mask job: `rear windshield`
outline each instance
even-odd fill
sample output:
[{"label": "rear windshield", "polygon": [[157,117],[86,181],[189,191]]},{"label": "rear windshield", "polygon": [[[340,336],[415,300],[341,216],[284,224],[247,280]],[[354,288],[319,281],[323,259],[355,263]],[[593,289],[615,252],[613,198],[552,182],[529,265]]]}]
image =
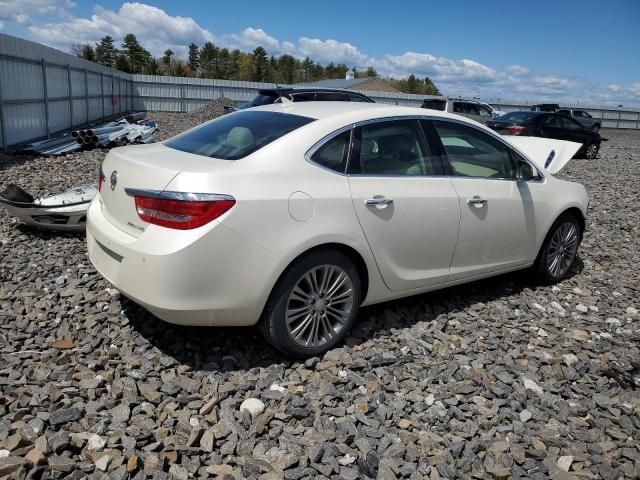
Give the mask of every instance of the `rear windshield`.
[{"label": "rear windshield", "polygon": [[540,112],[519,111],[521,112],[511,112],[504,115],[498,118],[500,122],[501,121],[521,122],[525,122],[534,117],[538,116]]},{"label": "rear windshield", "polygon": [[425,100],[423,103],[422,108],[436,110],[441,111],[445,111],[446,104],[446,100]]},{"label": "rear windshield", "polygon": [[252,100],[243,104],[244,108],[248,108],[258,106],[273,104],[278,97],[275,95],[266,95],[260,94]]},{"label": "rear windshield", "polygon": [[168,147],[194,154],[228,160],[236,160],[247,156],[275,140],[313,121],[311,118],[295,115],[273,112],[264,112],[247,110],[224,116],[206,123],[164,142]]}]

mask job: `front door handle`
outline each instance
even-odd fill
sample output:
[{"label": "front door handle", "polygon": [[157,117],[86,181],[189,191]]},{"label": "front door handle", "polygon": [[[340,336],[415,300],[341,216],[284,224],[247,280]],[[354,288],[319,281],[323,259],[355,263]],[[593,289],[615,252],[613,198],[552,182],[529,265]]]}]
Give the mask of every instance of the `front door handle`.
[{"label": "front door handle", "polygon": [[380,198],[374,198],[365,200],[365,205],[368,206],[385,207],[393,204],[393,199],[391,199],[383,197],[378,197]]},{"label": "front door handle", "polygon": [[475,196],[471,198],[470,197],[467,201],[467,204],[472,205],[479,205],[477,206],[483,205],[487,203],[487,200],[482,198],[479,196]]}]

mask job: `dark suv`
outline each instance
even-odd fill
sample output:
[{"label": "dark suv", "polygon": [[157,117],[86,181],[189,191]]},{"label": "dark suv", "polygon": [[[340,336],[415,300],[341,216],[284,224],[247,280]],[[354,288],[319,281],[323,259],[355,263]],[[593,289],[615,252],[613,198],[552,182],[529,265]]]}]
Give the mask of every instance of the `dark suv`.
[{"label": "dark suv", "polygon": [[262,89],[258,91],[258,96],[249,102],[243,103],[237,106],[224,106],[224,113],[230,113],[234,111],[253,107],[272,104],[280,101],[280,98],[284,97],[294,102],[311,101],[336,101],[353,102],[376,103],[371,99],[363,94],[347,90],[320,88],[302,88],[281,87],[270,89]]}]

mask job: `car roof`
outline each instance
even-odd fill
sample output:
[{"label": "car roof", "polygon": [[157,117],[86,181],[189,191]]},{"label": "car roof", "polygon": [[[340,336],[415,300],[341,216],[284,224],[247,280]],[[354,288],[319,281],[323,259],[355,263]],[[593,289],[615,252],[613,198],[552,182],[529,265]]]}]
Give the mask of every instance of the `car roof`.
[{"label": "car roof", "polygon": [[365,96],[361,93],[348,90],[344,89],[323,87],[277,87],[271,88],[260,89],[258,93],[263,94],[273,93],[278,94],[297,93],[312,92],[328,92],[347,93],[356,95],[361,96]]},{"label": "car roof", "polygon": [[385,117],[402,116],[440,117],[454,119],[463,119],[468,122],[469,119],[451,113],[414,107],[409,107],[375,103],[359,103],[332,101],[319,101],[317,102],[298,102],[276,103],[252,108],[253,111],[269,111],[304,116],[318,120],[344,117],[345,121],[350,121],[354,122]]}]

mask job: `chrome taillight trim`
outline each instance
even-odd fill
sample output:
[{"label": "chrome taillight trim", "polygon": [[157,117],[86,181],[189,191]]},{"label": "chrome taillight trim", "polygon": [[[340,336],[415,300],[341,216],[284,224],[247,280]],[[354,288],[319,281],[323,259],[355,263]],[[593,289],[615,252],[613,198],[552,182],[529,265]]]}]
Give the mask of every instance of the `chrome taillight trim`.
[{"label": "chrome taillight trim", "polygon": [[236,201],[233,196],[222,194],[183,192],[167,191],[148,189],[125,188],[125,192],[128,196],[137,197],[155,198],[160,199],[187,201]]}]

